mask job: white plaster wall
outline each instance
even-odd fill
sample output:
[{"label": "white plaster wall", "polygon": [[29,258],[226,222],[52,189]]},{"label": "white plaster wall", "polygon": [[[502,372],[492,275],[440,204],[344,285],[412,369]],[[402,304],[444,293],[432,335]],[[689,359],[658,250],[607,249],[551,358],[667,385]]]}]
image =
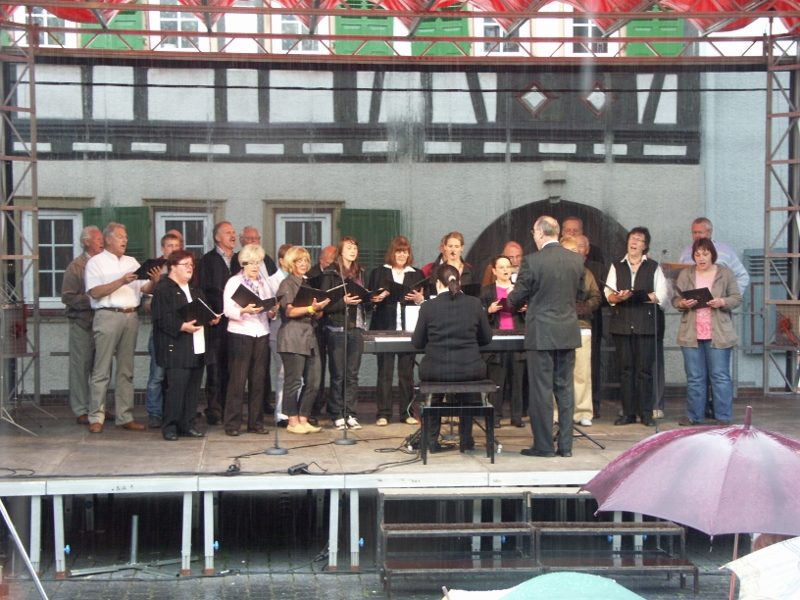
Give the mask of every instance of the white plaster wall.
[{"label": "white plaster wall", "polygon": [[[36,112],[39,119],[55,118],[66,119],[83,119],[83,111],[80,67],[74,66],[48,65],[37,65],[35,73]],[[30,107],[30,86],[26,83],[20,83],[18,90],[18,106],[26,108]],[[24,82],[28,81],[28,75],[26,72],[20,79]],[[27,113],[20,113],[20,118],[28,118]]]},{"label": "white plaster wall", "polygon": [[197,121],[205,122],[214,120],[214,72],[210,69],[195,70],[187,69],[154,69],[148,69],[148,84],[152,85],[187,86],[185,87],[150,87],[148,91],[148,115],[151,120]]},{"label": "white plaster wall", "polygon": [[133,120],[133,67],[118,67],[94,66],[92,70],[93,90],[92,118],[99,120]]}]

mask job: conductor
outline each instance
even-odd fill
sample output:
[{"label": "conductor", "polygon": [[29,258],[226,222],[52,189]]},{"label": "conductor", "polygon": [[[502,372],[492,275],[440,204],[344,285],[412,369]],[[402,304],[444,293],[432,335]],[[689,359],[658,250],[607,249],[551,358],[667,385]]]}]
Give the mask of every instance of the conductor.
[{"label": "conductor", "polygon": [[[490,343],[493,335],[488,319],[479,299],[461,293],[459,270],[449,264],[439,265],[435,272],[437,297],[422,304],[412,340],[414,347],[426,351],[419,367],[420,381],[439,382],[459,382],[480,380],[486,378],[486,366],[481,357],[479,347]],[[471,430],[472,418],[460,418],[459,423],[459,433],[468,450],[474,446]],[[432,423],[433,442],[430,447],[431,452],[442,451],[438,439],[441,419]],[[479,394],[464,394],[461,403],[466,404],[477,403]],[[442,398],[437,398],[436,402],[441,403]]]},{"label": "conductor", "polygon": [[558,453],[563,457],[572,457],[572,423],[574,403],[573,375],[575,360],[575,349],[581,346],[581,337],[576,310],[576,301],[584,299],[578,296],[584,285],[584,269],[582,256],[560,246],[558,239],[560,229],[557,221],[550,216],[543,216],[536,220],[532,232],[538,251],[525,257],[514,288],[508,296],[509,305],[520,307],[527,303],[525,342],[530,390],[530,418],[534,442],[532,447],[520,451],[525,456],[554,457],[556,453],[553,440],[553,395],[557,401],[559,416]]}]

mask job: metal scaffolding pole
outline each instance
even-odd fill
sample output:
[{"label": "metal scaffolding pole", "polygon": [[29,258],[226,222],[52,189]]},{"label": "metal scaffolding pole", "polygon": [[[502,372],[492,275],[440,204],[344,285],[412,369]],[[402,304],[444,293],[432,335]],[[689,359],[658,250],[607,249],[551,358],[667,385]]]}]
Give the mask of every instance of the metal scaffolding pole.
[{"label": "metal scaffolding pole", "polygon": [[764,291],[763,317],[764,321],[763,391],[765,395],[771,392],[770,375],[776,368],[781,377],[781,386],[789,393],[797,393],[800,374],[798,359],[800,355],[800,278],[797,273],[800,266],[800,229],[798,225],[798,212],[800,208],[800,136],[797,129],[800,118],[800,90],[798,86],[798,72],[800,68],[800,38],[777,38],[770,36],[768,43],[765,146]]}]

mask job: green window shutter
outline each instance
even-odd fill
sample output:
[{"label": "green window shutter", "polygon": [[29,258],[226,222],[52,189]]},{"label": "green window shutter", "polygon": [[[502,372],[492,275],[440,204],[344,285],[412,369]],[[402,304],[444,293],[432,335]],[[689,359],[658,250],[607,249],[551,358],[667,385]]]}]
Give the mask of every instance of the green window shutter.
[{"label": "green window shutter", "polygon": [[125,225],[128,236],[128,242],[126,254],[135,257],[140,263],[151,256],[150,249],[150,226],[149,209],[145,207],[94,207],[83,209],[83,215],[84,227],[91,225],[97,226],[101,231],[110,222],[117,222]]},{"label": "green window shutter", "polygon": [[[468,18],[454,18],[438,17],[423,20],[416,31],[415,36],[460,36],[464,37],[469,35]],[[431,42],[412,42],[412,56],[421,56],[425,51],[425,56],[463,56],[462,52],[469,56],[471,50],[471,43],[459,43],[461,50],[452,42],[435,43],[428,51]],[[463,6],[458,4],[443,10],[440,12],[457,11]]]},{"label": "green window shutter", "polygon": [[[680,37],[684,35],[684,21],[680,19],[651,19],[649,20],[634,20],[628,23],[626,35],[633,37]],[[667,42],[665,43],[652,43],[653,48],[655,48],[661,56],[676,56],[684,49],[684,44],[677,42]],[[655,56],[653,50],[644,43],[629,43],[626,48],[626,56]]]},{"label": "green window shutter", "polygon": [[401,212],[397,210],[342,209],[339,224],[340,235],[353,237],[359,242],[359,262],[368,274],[372,269],[383,264],[385,254],[392,240],[401,234]]},{"label": "green window shutter", "polygon": [[[393,19],[388,17],[367,17],[335,16],[335,30],[338,35],[350,35],[391,36],[393,32]],[[334,41],[334,50],[336,54],[352,55],[358,49],[357,55],[390,55],[395,54],[386,42],[368,42],[360,48],[362,41]],[[371,9],[374,4],[361,0],[350,0],[348,4],[350,8],[360,10]]]},{"label": "green window shutter", "polygon": [[[94,33],[81,35],[81,46],[95,49],[128,50],[128,46],[116,35],[102,34],[95,37]],[[121,11],[109,22],[109,29],[131,29],[142,30],[144,22],[144,13],[140,11]],[[123,39],[135,50],[142,50],[144,46],[144,36],[138,35],[125,35]],[[99,29],[100,25],[88,24],[82,24],[81,27],[87,29]]]}]

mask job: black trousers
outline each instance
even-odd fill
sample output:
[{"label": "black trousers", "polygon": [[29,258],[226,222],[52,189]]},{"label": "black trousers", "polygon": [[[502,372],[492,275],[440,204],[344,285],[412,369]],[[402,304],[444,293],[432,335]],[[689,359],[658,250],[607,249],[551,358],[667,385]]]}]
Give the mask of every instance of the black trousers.
[{"label": "black trousers", "polygon": [[248,406],[248,429],[258,429],[263,427],[264,364],[265,365],[264,353],[268,352],[268,344],[269,336],[253,337],[241,334],[229,333],[228,338],[229,367],[230,377],[224,415],[224,426],[226,430],[237,430],[241,427],[243,418],[243,406],[245,399],[245,384],[248,388],[247,400]]},{"label": "black trousers", "polygon": [[521,420],[523,412],[523,396],[524,374],[526,369],[525,352],[503,352],[486,356],[487,364],[487,375],[498,387],[500,391],[488,395],[489,401],[494,408],[494,415],[495,427],[499,424],[503,416],[503,405],[508,403],[510,412],[510,417],[514,420]]},{"label": "black trousers", "polygon": [[[211,344],[213,344],[217,360],[206,367],[206,392],[207,406],[205,412],[207,417],[218,421],[223,417],[229,379],[228,354],[227,318],[223,318],[218,325],[212,328]],[[224,327],[220,334],[214,330]]]},{"label": "black trousers", "polygon": [[653,335],[615,335],[614,338],[620,375],[620,383],[623,414],[627,416],[652,416],[654,396],[653,379],[653,367],[656,355],[655,343],[657,338]]},{"label": "black trousers", "polygon": [[[457,405],[478,405],[481,401],[480,394],[469,393],[467,394],[449,394],[446,396],[442,394],[433,394],[431,400],[431,406],[441,406],[446,403]],[[462,445],[474,446],[474,439],[472,434],[473,424],[473,418],[470,416],[461,416],[459,419],[459,435]],[[429,432],[431,444],[438,442],[441,426],[441,417],[437,417],[431,420]]]},{"label": "black trousers", "polygon": [[561,350],[527,350],[528,374],[530,389],[530,407],[529,411],[533,436],[533,448],[543,452],[554,452],[553,433],[553,396],[558,406],[559,423],[567,425],[559,427],[558,442],[558,449],[565,452],[572,450],[573,433],[571,425],[574,412],[574,388],[573,377],[575,361],[575,349],[565,349]]},{"label": "black trousers", "polygon": [[377,418],[391,419],[393,411],[391,391],[394,373],[394,361],[397,356],[398,381],[400,398],[399,413],[401,417],[410,416],[409,409],[413,401],[414,390],[413,371],[415,355],[410,353],[394,354],[382,353],[377,355],[377,373],[376,394]]},{"label": "black trousers", "polygon": [[162,430],[162,434],[175,433],[182,436],[195,427],[196,414],[203,372],[202,364],[193,368],[169,368],[165,370],[165,389]]}]

